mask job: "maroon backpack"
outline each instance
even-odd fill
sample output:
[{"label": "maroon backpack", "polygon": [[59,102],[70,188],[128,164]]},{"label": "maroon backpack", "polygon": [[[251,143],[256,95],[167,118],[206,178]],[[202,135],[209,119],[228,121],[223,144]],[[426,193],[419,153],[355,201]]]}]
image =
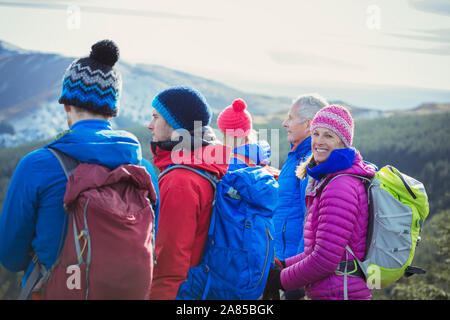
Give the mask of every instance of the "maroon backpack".
[{"label": "maroon backpack", "polygon": [[133,165],[122,165],[113,170],[96,164],[81,163],[56,149],[50,149],[59,160],[68,178],[64,200],[64,207],[66,211],[67,230],[62,251],[51,270],[41,272],[43,276],[40,282],[42,296],[47,299],[148,299],[151,287],[153,267],[153,231],[154,212],[151,204],[156,202],[156,194],[150,176],[144,167]]}]

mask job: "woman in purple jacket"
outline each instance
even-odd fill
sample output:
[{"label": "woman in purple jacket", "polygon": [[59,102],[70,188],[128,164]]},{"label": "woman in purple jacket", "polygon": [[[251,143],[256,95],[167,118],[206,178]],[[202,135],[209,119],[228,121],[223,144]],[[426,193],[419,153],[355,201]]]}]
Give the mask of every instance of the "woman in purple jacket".
[{"label": "woman in purple jacket", "polygon": [[[352,255],[346,249],[347,244],[359,260],[363,259],[365,252],[368,217],[367,195],[362,181],[358,178],[347,175],[337,176],[345,173],[371,177],[375,174],[375,168],[365,163],[357,150],[351,147],[353,136],[353,120],[349,112],[341,106],[333,105],[321,109],[311,123],[312,155],[303,166],[297,168],[297,176],[303,178],[307,174],[314,179],[309,179],[306,195],[306,205],[308,209],[304,227],[304,252],[285,260],[284,269],[271,269],[264,296],[268,297],[279,289],[291,290],[303,287],[310,299],[371,299],[371,292]],[[347,276],[343,275],[347,269]]]}]

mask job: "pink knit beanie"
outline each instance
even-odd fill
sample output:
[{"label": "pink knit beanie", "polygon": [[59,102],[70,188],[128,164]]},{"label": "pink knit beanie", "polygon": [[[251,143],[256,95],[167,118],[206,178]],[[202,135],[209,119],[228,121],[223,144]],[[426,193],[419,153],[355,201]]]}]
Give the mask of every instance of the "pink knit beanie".
[{"label": "pink knit beanie", "polygon": [[354,131],[354,126],[353,119],[351,115],[348,110],[341,106],[337,105],[332,105],[323,108],[317,112],[311,124],[311,133],[316,127],[325,128],[330,130],[337,134],[338,136],[343,142],[346,147],[350,147],[352,144],[353,135]]},{"label": "pink knit beanie", "polygon": [[252,127],[252,121],[251,116],[246,109],[246,104],[244,100],[240,99],[235,99],[232,104],[224,109],[219,115],[217,121],[218,127],[225,133],[234,137],[245,137],[249,135],[251,131]]}]

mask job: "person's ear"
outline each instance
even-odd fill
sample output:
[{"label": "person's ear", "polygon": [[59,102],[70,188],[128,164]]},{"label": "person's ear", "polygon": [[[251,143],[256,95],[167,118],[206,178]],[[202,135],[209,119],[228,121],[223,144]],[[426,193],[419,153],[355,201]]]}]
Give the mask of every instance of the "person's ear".
[{"label": "person's ear", "polygon": [[310,129],[310,128],[312,121],[313,120],[309,119],[305,121],[307,122],[306,125],[306,129],[309,133]]}]

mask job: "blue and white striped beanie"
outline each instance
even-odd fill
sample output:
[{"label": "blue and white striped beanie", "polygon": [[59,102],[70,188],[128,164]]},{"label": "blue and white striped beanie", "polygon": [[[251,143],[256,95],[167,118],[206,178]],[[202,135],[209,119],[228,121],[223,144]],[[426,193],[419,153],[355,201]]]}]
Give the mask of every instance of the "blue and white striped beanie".
[{"label": "blue and white striped beanie", "polygon": [[120,93],[122,89],[122,82],[120,73],[113,67],[119,58],[119,49],[113,41],[109,40],[103,40],[96,43],[91,47],[91,51],[89,57],[85,57],[74,60],[67,69],[64,76],[62,92],[58,103],[70,105],[84,109],[95,114],[100,114],[114,117],[118,115]]}]

